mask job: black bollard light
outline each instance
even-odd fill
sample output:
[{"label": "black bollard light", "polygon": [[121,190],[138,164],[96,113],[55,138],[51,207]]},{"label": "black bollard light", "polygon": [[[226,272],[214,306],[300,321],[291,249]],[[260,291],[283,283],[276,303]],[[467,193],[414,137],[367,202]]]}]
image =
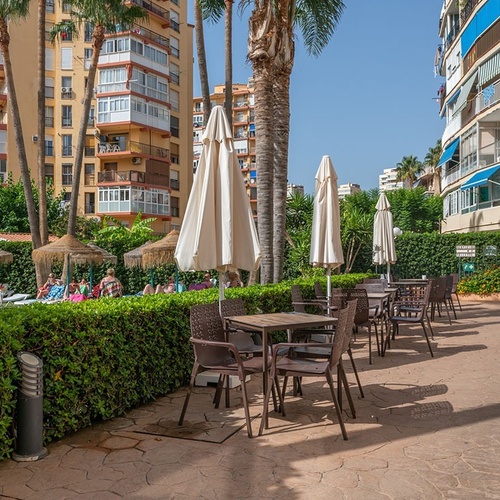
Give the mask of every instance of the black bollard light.
[{"label": "black bollard light", "polygon": [[43,374],[42,372],[43,364],[42,360],[35,355],[24,351],[20,351],[17,356],[19,362],[22,375],[21,384],[17,391],[16,444],[16,450],[13,454],[12,458],[16,461],[35,461],[44,457],[48,454],[47,450],[43,445]]}]

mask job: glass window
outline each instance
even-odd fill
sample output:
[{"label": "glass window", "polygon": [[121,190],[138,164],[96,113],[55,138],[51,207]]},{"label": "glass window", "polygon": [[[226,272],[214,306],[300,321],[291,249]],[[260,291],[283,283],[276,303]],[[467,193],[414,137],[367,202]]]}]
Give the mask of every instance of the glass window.
[{"label": "glass window", "polygon": [[62,156],[73,156],[72,147],[72,135],[70,134],[63,134],[62,137]]},{"label": "glass window", "polygon": [[62,127],[72,127],[72,106],[68,105],[63,105],[62,108]]},{"label": "glass window", "polygon": [[62,164],[62,185],[67,186],[72,184],[72,171],[73,165],[71,164]]}]

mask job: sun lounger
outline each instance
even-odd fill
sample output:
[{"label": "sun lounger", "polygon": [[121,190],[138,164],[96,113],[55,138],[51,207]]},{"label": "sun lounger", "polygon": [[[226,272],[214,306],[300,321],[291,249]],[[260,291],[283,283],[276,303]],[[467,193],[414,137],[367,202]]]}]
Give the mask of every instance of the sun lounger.
[{"label": "sun lounger", "polygon": [[32,294],[28,294],[16,293],[4,298],[3,298],[2,302],[4,306],[20,301],[24,301],[29,298]]}]

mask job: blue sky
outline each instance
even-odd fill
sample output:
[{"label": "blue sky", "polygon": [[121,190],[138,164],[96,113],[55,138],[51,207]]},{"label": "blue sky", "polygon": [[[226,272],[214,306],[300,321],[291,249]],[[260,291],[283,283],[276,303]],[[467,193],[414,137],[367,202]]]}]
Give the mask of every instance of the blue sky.
[{"label": "blue sky", "polygon": [[[341,21],[328,46],[317,59],[307,55],[300,36],[296,39],[296,55],[291,86],[291,123],[289,157],[289,182],[304,185],[306,193],[312,194],[314,189],[314,176],[323,155],[330,155],[338,175],[340,184],[351,182],[360,184],[362,189],[378,188],[378,175],[386,168],[393,168],[405,156],[414,155],[423,160],[428,150],[441,136],[444,127],[436,101],[437,91],[444,79],[433,75],[434,54],[439,43],[438,32],[439,16],[442,4],[441,0],[343,0],[346,7]],[[223,22],[218,25],[205,25],[205,33],[210,89],[224,82],[224,49]],[[237,12],[234,19],[233,62],[233,79],[235,83],[245,83],[251,75],[251,66],[246,62],[249,9],[241,19]],[[194,69],[194,96],[201,95],[196,59]],[[192,0],[188,1],[188,20],[193,23]]]}]

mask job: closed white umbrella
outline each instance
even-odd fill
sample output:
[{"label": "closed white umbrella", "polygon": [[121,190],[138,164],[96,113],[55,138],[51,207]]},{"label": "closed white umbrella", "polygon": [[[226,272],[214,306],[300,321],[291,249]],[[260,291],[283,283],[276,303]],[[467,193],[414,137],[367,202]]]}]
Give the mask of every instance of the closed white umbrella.
[{"label": "closed white umbrella", "polygon": [[260,262],[260,247],[248,196],[246,191],[229,124],[223,108],[216,105],[212,110],[206,129],[202,137],[203,147],[187,205],[174,256],[180,270],[186,271],[193,270],[202,271],[216,268],[219,272],[219,298],[224,299],[224,286],[223,273],[240,269],[249,270],[256,270]]},{"label": "closed white umbrella", "polygon": [[390,205],[385,193],[381,193],[376,206],[377,211],[375,215],[374,222],[373,247],[373,263],[379,265],[387,265],[387,278],[390,282],[390,265],[395,263],[397,259],[394,239],[392,214],[390,210]]},{"label": "closed white umbrella", "polygon": [[315,189],[313,219],[311,240],[310,261],[311,265],[317,267],[325,267],[327,271],[327,304],[330,304],[331,290],[331,271],[344,263],[340,230],[340,216],[337,181],[337,176],[332,162],[329,156],[325,155],[322,159],[315,178]]}]

